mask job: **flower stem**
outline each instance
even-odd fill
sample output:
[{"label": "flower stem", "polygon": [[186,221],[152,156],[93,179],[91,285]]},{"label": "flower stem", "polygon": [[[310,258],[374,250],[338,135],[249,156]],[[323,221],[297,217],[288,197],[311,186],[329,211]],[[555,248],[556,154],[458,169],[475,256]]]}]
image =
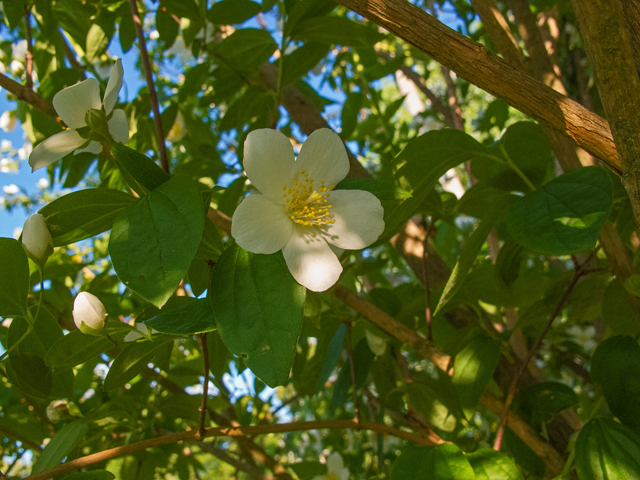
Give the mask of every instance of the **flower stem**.
[{"label": "flower stem", "polygon": [[206,332],[198,335],[201,344],[203,357],[204,371],[202,401],[199,409],[200,413],[200,420],[199,424],[198,435],[203,438],[205,431],[205,424],[207,409],[208,390],[209,378],[209,367],[208,348],[206,338],[207,334]]}]

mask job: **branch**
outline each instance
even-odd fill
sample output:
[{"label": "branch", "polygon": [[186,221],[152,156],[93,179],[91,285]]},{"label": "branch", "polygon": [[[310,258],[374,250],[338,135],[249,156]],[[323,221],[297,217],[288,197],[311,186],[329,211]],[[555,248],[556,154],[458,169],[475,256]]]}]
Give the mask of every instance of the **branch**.
[{"label": "branch", "polygon": [[144,67],[146,80],[150,96],[150,101],[154,114],[154,118],[158,140],[158,144],[162,169],[169,174],[169,166],[165,143],[165,139],[159,109],[157,95],[154,84],[152,74],[150,61],[146,46],[140,18],[136,3],[137,0],[130,0],[129,2],[139,43],[140,54],[142,58]]},{"label": "branch", "polygon": [[62,123],[55,110],[51,102],[25,86],[18,83],[2,74],[0,74],[0,87],[2,87],[17,97],[17,99],[27,102],[45,114],[55,119],[60,123]]},{"label": "branch", "polygon": [[[251,437],[257,435],[326,429],[369,430],[374,432],[393,436],[422,445],[432,445],[432,443],[424,438],[408,432],[381,424],[370,422],[363,422],[357,423],[350,420],[324,420],[320,421],[297,422],[286,424],[263,425],[242,427],[206,428],[202,438],[215,437]],[[138,451],[179,442],[197,439],[199,430],[189,430],[184,432],[166,435],[106,450],[78,458],[28,477],[24,480],[46,480],[54,476],[111,459],[131,454]]]},{"label": "branch", "polygon": [[25,55],[26,65],[26,88],[33,90],[33,56],[32,35],[30,21],[31,8],[25,4],[24,7],[24,14],[25,18],[26,30],[27,50]]},{"label": "branch", "polygon": [[503,60],[488,52],[485,47],[450,29],[421,9],[403,0],[335,0],[341,4],[368,18],[421,50],[453,71],[459,76],[497,97],[536,120],[572,138],[582,147],[604,161],[616,172],[621,172],[621,166],[608,123],[600,117],[577,103],[510,66]]},{"label": "branch", "polygon": [[630,61],[634,56],[630,35],[626,25],[621,5],[619,0],[573,0],[572,4],[576,13],[576,17],[594,73],[604,110],[609,120],[621,163],[622,181],[629,196],[637,224],[640,225],[640,166],[637,160],[640,156],[640,142],[638,138],[640,123],[638,116],[640,109],[640,79],[634,62]]},{"label": "branch", "polygon": [[203,380],[203,387],[202,400],[200,408],[199,434],[202,438],[205,430],[205,423],[207,411],[208,388],[209,380],[209,365],[208,346],[206,341],[207,333],[198,334],[201,345],[203,357],[203,367],[204,371]]}]

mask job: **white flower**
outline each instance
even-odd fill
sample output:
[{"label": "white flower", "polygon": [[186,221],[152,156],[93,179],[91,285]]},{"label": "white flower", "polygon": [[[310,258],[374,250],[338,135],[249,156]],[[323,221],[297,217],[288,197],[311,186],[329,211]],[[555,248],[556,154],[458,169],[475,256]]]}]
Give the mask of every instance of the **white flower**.
[{"label": "white flower", "polygon": [[0,150],[4,151],[12,148],[12,143],[10,140],[6,139],[2,139],[0,142]]},{"label": "white flower", "polygon": [[36,261],[41,261],[47,258],[53,251],[53,239],[47,227],[44,217],[40,214],[34,214],[27,218],[24,224],[22,232],[22,242],[29,255]]},{"label": "white flower", "polygon": [[10,64],[10,69],[12,73],[13,74],[18,77],[22,75],[24,72],[24,66],[21,61],[16,60],[12,60]]},{"label": "white flower", "polygon": [[173,143],[181,140],[185,136],[186,132],[184,119],[180,111],[178,111],[174,122],[166,137],[166,140]]},{"label": "white flower", "polygon": [[596,342],[595,338],[596,334],[595,327],[591,325],[584,327],[578,325],[574,325],[566,330],[566,333],[574,337],[575,342],[583,348],[586,353],[590,353],[596,346]]},{"label": "white flower", "polygon": [[328,471],[326,475],[322,476],[317,476],[312,480],[348,480],[350,473],[348,469],[344,467],[344,463],[341,455],[337,452],[333,452],[328,456],[326,464]]},{"label": "white flower", "polygon": [[72,313],[75,325],[84,333],[90,333],[84,327],[85,325],[94,330],[101,330],[104,326],[107,316],[106,309],[100,300],[93,295],[87,292],[80,292],[74,301]]},{"label": "white flower", "polygon": [[0,117],[0,128],[6,132],[10,132],[14,131],[17,125],[17,119],[16,115],[14,111],[4,111]]},{"label": "white flower", "polygon": [[113,110],[122,84],[123,69],[119,58],[111,72],[103,100],[101,103],[99,85],[95,78],[90,78],[70,87],[63,89],[53,97],[53,106],[60,117],[70,129],[54,135],[35,146],[28,159],[33,171],[45,167],[75,150],[76,154],[83,152],[99,153],[102,149],[101,145],[95,141],[89,142],[75,131],[86,126],[85,117],[90,110],[103,108],[107,116],[112,115],[108,122],[109,132],[115,141],[125,143],[129,138],[129,131],[127,119],[124,110]]},{"label": "white flower", "polygon": [[12,53],[12,57],[13,59],[21,62],[25,61],[26,57],[27,47],[28,47],[27,40],[23,39],[18,42],[11,45]]},{"label": "white flower", "polygon": [[187,47],[182,37],[178,36],[175,40],[171,47],[164,52],[168,55],[173,55],[181,57],[182,62],[186,62],[194,58],[191,49]]},{"label": "white flower", "polygon": [[49,181],[45,178],[41,178],[36,184],[38,188],[42,189],[46,189],[49,185]]},{"label": "white flower", "polygon": [[18,193],[19,192],[19,188],[18,186],[14,184],[10,184],[10,185],[3,186],[3,192],[9,195],[14,195]]},{"label": "white flower", "polygon": [[53,424],[61,420],[64,416],[68,415],[69,411],[69,402],[65,399],[61,400],[56,400],[51,402],[46,408],[46,414],[49,419]]},{"label": "white flower", "polygon": [[253,253],[270,254],[282,250],[287,266],[298,283],[313,291],[324,291],[336,283],[343,269],[333,249],[362,249],[375,242],[384,230],[383,209],[378,199],[371,193],[358,190],[333,190],[336,184],[345,178],[350,168],[345,146],[337,135],[328,129],[319,129],[312,133],[305,142],[296,161],[290,142],[286,136],[275,130],[261,129],[250,132],[244,144],[244,166],[247,176],[258,191],[245,198],[234,212],[231,233],[239,246]]}]

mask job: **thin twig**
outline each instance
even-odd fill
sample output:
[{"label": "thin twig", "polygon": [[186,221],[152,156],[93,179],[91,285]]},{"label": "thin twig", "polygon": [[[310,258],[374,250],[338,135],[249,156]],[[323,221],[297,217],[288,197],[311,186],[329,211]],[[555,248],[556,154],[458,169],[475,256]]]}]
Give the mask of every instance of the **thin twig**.
[{"label": "thin twig", "polygon": [[199,409],[200,413],[199,433],[201,437],[204,435],[207,410],[208,389],[209,379],[209,367],[208,348],[206,338],[207,334],[206,332],[198,335],[201,344],[204,364],[203,367],[204,371],[202,401]]},{"label": "thin twig", "polygon": [[542,333],[531,348],[516,373],[509,387],[499,425],[493,447],[494,450],[500,451],[506,425],[509,414],[510,407],[514,399],[516,393],[519,380],[526,368],[541,346],[544,339],[551,328],[555,319],[559,314],[569,296],[575,287],[579,279],[584,275],[592,270],[586,270],[582,267],[587,264],[596,251],[593,251],[582,266],[576,263],[575,269],[575,273],[572,279],[558,303],[550,316],[546,326]]},{"label": "thin twig", "polygon": [[26,29],[26,33],[27,49],[25,56],[26,62],[26,88],[32,90],[33,86],[33,78],[32,74],[33,70],[33,58],[32,35],[30,21],[30,15],[31,9],[28,5],[24,5]]},{"label": "thin twig", "polygon": [[151,104],[154,114],[154,118],[158,140],[158,144],[162,169],[169,174],[169,166],[167,153],[165,143],[165,139],[159,110],[157,94],[153,80],[150,61],[146,47],[144,35],[142,29],[142,25],[136,3],[136,0],[130,0],[130,6],[139,43],[140,54],[142,58],[145,71],[146,80],[149,91]]},{"label": "thin twig", "polygon": [[346,322],[348,341],[348,346],[347,344],[349,358],[351,379],[353,392],[354,402],[354,422],[359,423],[360,421],[359,407],[357,393],[357,387],[355,379],[355,373],[353,355],[353,351],[351,331],[351,322]]},{"label": "thin twig", "polygon": [[423,243],[422,268],[424,281],[425,303],[425,316],[427,327],[427,339],[431,342],[433,341],[431,319],[430,298],[430,289],[427,272],[427,244],[429,240],[429,236],[435,223],[433,219],[428,224],[425,219],[425,237]]},{"label": "thin twig", "polygon": [[[413,442],[419,445],[432,445],[429,440],[409,432],[373,422],[355,422],[351,420],[323,420],[319,421],[298,422],[281,424],[239,427],[207,428],[201,438],[216,437],[252,437],[258,435],[325,429],[332,429],[367,430],[392,436]],[[138,442],[113,448],[78,458],[28,477],[24,480],[45,480],[64,473],[114,458],[128,455],[141,450],[184,441],[198,439],[200,432],[194,429],[183,432],[161,436]]]}]

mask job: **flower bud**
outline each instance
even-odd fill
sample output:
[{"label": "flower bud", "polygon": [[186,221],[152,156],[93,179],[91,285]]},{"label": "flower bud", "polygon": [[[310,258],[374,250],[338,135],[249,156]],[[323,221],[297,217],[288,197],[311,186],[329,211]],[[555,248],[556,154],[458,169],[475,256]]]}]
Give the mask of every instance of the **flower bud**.
[{"label": "flower bud", "polygon": [[92,294],[85,292],[81,292],[77,296],[74,302],[72,314],[75,324],[82,333],[96,335],[102,335],[101,331],[104,327],[107,317],[106,309],[100,300]]},{"label": "flower bud", "polygon": [[33,214],[25,222],[22,233],[22,242],[29,256],[37,263],[43,263],[53,252],[53,239],[47,227],[44,217],[40,214]]}]

